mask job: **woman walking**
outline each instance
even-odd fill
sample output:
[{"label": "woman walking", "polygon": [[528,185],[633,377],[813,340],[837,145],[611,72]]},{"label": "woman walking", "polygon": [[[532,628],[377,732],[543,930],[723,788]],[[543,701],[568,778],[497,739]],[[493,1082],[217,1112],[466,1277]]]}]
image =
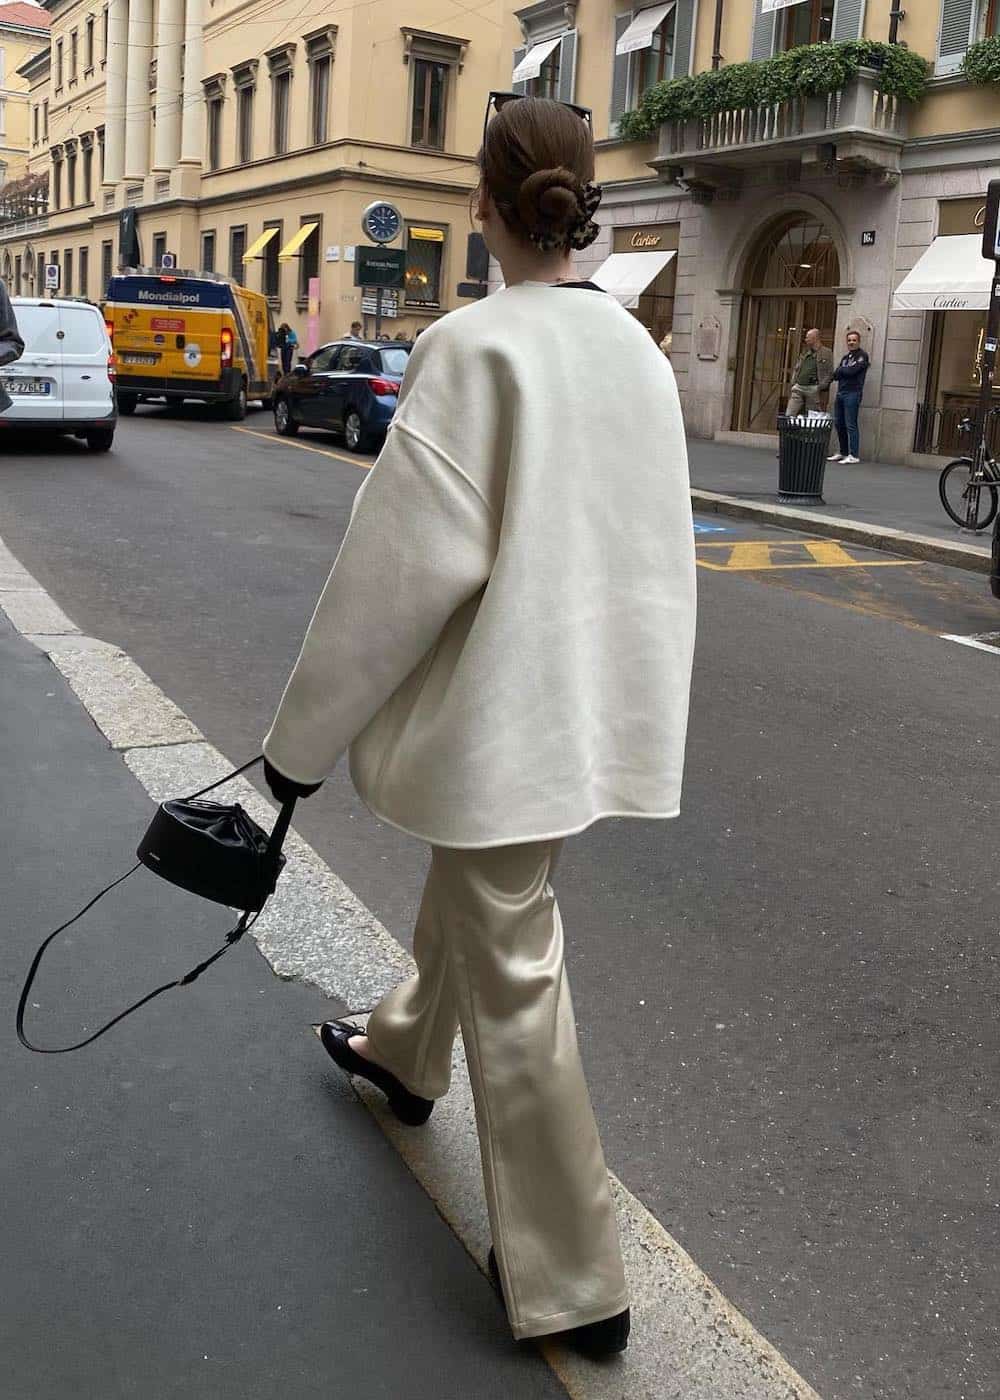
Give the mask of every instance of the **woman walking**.
[{"label": "woman walking", "polygon": [[363,1031],[345,1020],[322,1026],[322,1042],[339,1066],[378,1085],[404,1123],[421,1124],[448,1088],[453,1040],[460,1027],[469,1063],[494,1249],[490,1262],[516,1338],[558,1333],[592,1356],[623,1350],[629,1331],[628,1297],[605,1162],[579,1058],[553,876],[564,839],[606,816],[674,817],[679,805],[694,634],[695,572],[685,439],[671,366],[641,324],[594,284],[574,280],[571,254],[597,237],[593,144],[588,112],[547,100],[492,94],[487,111],[476,209],[488,247],[503,267],[505,289],[430,326],[413,349],[387,445],[357,495],[352,519],[265,745],[268,779],[277,798],[314,791],[349,744],[352,781],[375,815],[430,844],[430,868],[413,939],[417,975],[384,998]]}]

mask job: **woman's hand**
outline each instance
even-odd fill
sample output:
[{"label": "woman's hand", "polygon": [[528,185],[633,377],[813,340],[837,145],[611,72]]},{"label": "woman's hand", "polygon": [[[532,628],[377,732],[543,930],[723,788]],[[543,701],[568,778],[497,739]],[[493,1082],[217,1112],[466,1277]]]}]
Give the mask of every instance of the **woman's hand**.
[{"label": "woman's hand", "polygon": [[283,804],[294,798],[305,798],[312,795],[322,786],[321,782],[313,784],[303,784],[290,779],[280,772],[265,758],[264,763],[264,776],[271,793],[277,801]]}]

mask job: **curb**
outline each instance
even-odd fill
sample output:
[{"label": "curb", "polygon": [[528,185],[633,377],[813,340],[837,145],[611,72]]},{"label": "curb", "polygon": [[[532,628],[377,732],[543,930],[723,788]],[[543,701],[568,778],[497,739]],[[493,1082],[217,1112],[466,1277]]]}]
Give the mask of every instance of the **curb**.
[{"label": "curb", "polygon": [[758,521],[785,529],[810,532],[814,535],[836,538],[901,556],[984,574],[990,573],[990,550],[986,548],[915,534],[885,526],[875,526],[791,507],[753,502],[742,498],[700,489],[691,488],[692,509],[700,512]]},{"label": "curb", "polygon": [[[542,1354],[572,1400],[734,1400],[821,1400],[818,1394],[731,1303],[654,1216],[612,1174],[611,1185],[617,1210],[635,1325],[631,1347],[615,1366],[596,1366],[552,1341],[542,1341]],[[99,729],[155,803],[214,781],[234,767],[124,651],[112,644],[85,636],[0,541],[0,612],[53,663]],[[308,984],[347,1006],[369,1005],[415,970],[411,956],[293,828],[284,847],[288,860],[276,897],[268,903],[250,935],[275,976]],[[381,1096],[355,1080],[358,1093],[446,1221],[485,1274],[490,1235],[482,1189],[473,1101],[460,1038],[454,1050],[452,1086],[423,1134],[400,1128]],[[278,813],[243,776],[232,781],[231,790],[254,819],[269,826]]]}]

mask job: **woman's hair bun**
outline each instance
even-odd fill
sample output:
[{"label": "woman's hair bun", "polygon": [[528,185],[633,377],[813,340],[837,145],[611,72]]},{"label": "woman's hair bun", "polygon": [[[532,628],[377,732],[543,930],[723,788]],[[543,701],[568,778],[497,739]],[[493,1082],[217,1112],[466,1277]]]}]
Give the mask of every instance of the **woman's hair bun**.
[{"label": "woman's hair bun", "polygon": [[564,167],[535,171],[525,178],[519,189],[517,199],[517,212],[526,231],[535,236],[553,235],[558,236],[565,234],[579,222],[583,212],[583,185],[573,172]]}]

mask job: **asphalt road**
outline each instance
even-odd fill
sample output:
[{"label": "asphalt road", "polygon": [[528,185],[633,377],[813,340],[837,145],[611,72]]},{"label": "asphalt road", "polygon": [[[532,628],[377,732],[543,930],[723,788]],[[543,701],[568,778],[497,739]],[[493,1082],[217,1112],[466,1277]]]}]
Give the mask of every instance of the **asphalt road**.
[{"label": "asphalt road", "polygon": [[[1000,629],[1000,606],[987,596],[985,579],[853,549],[826,555],[793,536],[754,525],[699,535],[700,623],[684,814],[676,823],[607,822],[568,843],[558,880],[581,1038],[610,1166],[826,1400],[995,1400],[1000,1386],[996,1079],[1000,1061],[993,783],[1000,656],[940,639]],[[365,467],[321,433],[283,443],[260,414],[233,428],[194,408],[173,417],[153,408],[122,424],[112,456],[91,456],[74,445],[7,453],[0,461],[0,536],[85,630],[120,644],[234,761],[256,752],[343,531]],[[426,862],[422,848],[367,814],[341,769],[297,815],[299,828],[396,936],[407,942]]]}]

